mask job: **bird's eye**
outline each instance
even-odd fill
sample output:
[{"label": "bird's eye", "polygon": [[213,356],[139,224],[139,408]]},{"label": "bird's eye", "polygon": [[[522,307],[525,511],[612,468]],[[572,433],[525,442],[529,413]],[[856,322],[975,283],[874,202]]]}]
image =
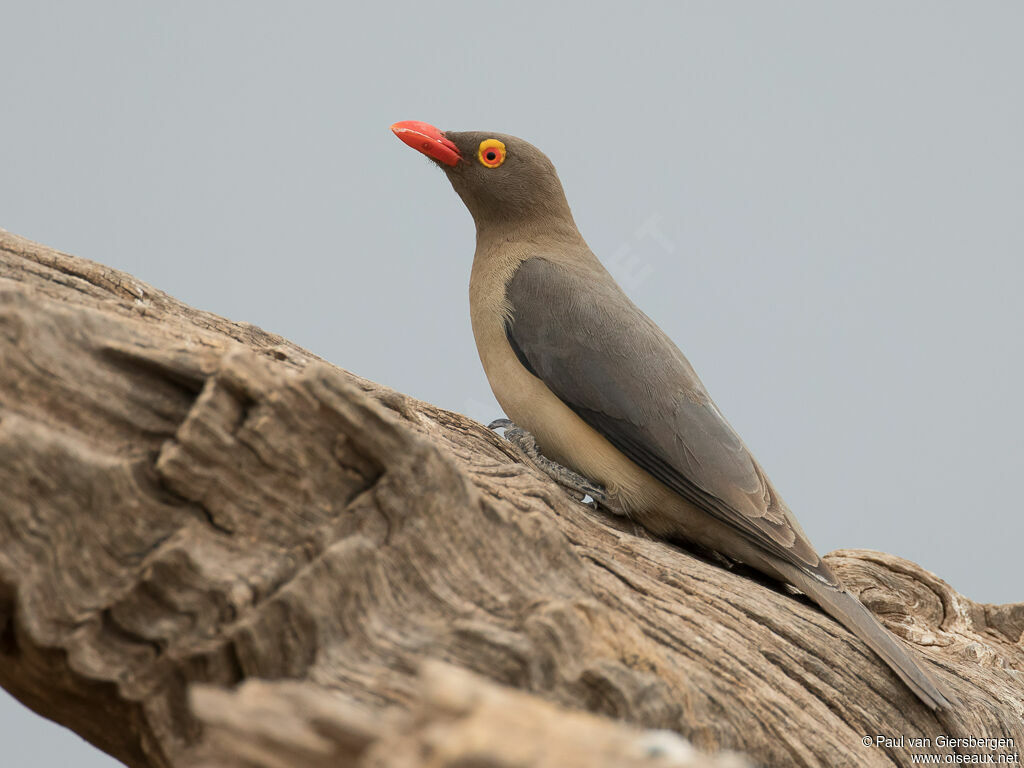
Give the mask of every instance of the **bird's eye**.
[{"label": "bird's eye", "polygon": [[504,162],[506,155],[505,145],[500,141],[496,139],[487,139],[480,143],[477,155],[479,162],[485,166],[491,168],[495,168],[499,166]]}]

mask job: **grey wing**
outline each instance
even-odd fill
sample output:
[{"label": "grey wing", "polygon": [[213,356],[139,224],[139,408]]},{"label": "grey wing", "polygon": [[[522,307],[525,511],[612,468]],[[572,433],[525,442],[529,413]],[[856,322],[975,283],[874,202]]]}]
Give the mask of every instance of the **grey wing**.
[{"label": "grey wing", "polygon": [[506,324],[506,335],[518,359],[573,411],[643,469],[684,498],[731,527],[754,544],[828,583],[835,584],[835,577],[822,562],[750,453],[709,397],[689,363],[668,337],[626,297],[612,280],[591,279],[538,256],[522,263],[506,288],[511,313]]}]

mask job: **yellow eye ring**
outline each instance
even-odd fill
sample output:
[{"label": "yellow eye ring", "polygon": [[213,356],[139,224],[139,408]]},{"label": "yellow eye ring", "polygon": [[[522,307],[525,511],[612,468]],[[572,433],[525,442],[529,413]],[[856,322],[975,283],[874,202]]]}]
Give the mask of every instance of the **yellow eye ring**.
[{"label": "yellow eye ring", "polygon": [[477,158],[481,164],[489,168],[495,168],[499,166],[504,162],[506,155],[505,145],[500,141],[496,139],[486,139],[480,143],[477,154]]}]

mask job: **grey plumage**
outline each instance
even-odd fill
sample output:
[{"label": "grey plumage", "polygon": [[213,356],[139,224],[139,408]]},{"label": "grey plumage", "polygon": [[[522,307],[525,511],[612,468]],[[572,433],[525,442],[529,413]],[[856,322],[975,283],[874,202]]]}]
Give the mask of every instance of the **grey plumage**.
[{"label": "grey plumage", "polygon": [[600,282],[582,278],[540,255],[522,262],[506,288],[511,310],[506,333],[526,365],[568,406],[634,462],[677,493],[762,547],[833,586],[838,583],[799,530],[797,523],[743,443],[715,406],[687,359],[653,321],[636,307],[612,279]]}]

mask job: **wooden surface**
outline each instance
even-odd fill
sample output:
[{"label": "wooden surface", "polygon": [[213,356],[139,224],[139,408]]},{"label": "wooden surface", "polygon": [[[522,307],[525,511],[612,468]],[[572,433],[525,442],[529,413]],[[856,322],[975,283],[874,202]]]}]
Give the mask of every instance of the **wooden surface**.
[{"label": "wooden surface", "polygon": [[[337,369],[278,336],[189,307],[121,272],[45,248],[0,230],[0,684],[33,709],[65,725],[132,767],[186,765],[234,727],[202,710],[202,701],[237,701],[242,712],[250,682],[236,694],[216,691],[254,678],[298,682],[260,692],[304,718],[301,699],[344,702],[345,711],[401,718],[431,705],[421,673],[438,660],[530,694],[515,701],[554,726],[547,733],[576,738],[577,709],[640,728],[673,730],[703,751],[734,750],[760,766],[909,766],[912,753],[949,753],[953,749],[863,745],[865,737],[1013,737],[1014,748],[961,747],[962,754],[1016,753],[1024,742],[1024,605],[977,605],[914,563],[883,553],[844,550],[826,558],[849,587],[959,695],[964,708],[938,721],[863,644],[805,600],[740,570],[728,571],[571,499],[484,426]],[[376,729],[351,764],[369,766],[389,749],[389,731]],[[473,765],[541,765],[481,754]],[[492,717],[495,745],[504,728]]]},{"label": "wooden surface", "polygon": [[533,696],[495,685],[461,669],[435,661],[424,663],[416,698],[408,708],[382,714],[306,683],[246,681],[234,693],[202,686],[193,687],[193,710],[206,727],[206,738],[190,757],[197,768],[273,768],[298,765],[308,768],[328,768],[356,764],[372,768],[413,768],[428,765],[440,768],[520,766],[542,768],[749,768],[750,763],[734,753],[704,754],[672,731],[643,731],[603,717],[555,706]]}]

